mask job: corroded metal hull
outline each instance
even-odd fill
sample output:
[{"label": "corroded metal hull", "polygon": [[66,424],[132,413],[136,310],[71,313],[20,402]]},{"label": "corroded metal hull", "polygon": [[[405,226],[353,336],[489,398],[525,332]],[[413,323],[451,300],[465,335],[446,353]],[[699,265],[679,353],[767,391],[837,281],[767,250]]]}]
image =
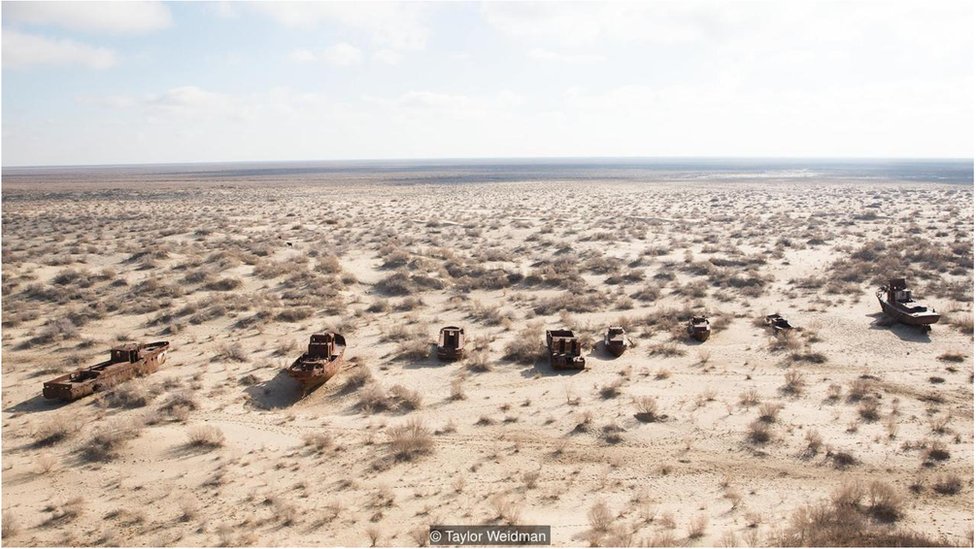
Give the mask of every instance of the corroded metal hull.
[{"label": "corroded metal hull", "polygon": [[918,326],[928,326],[937,323],[941,318],[940,314],[933,311],[929,311],[913,313],[905,310],[897,305],[889,302],[879,296],[878,299],[883,312],[890,318],[907,325]]},{"label": "corroded metal hull", "polygon": [[346,341],[342,335],[331,332],[311,335],[310,341],[307,352],[303,354],[286,369],[287,374],[299,382],[305,391],[325,383],[337,373],[344,359],[344,354],[346,347]]},{"label": "corroded metal hull", "polygon": [[437,347],[437,358],[444,361],[460,360],[464,355],[465,335],[464,328],[453,326],[449,326],[441,329],[439,335]]},{"label": "corroded metal hull", "polygon": [[552,369],[566,369],[577,370],[585,368],[585,358],[580,356],[581,350],[579,340],[571,330],[546,330],[547,347]]},{"label": "corroded metal hull", "polygon": [[164,341],[145,344],[130,344],[112,349],[110,360],[60,376],[43,384],[42,394],[45,398],[72,401],[109,388],[138,376],[148,375],[158,370],[165,361],[169,343]]}]

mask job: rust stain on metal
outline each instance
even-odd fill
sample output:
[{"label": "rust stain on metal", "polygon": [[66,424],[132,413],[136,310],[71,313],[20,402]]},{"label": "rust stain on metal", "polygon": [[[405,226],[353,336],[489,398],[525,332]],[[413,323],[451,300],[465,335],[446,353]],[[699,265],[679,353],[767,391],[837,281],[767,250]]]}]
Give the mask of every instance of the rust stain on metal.
[{"label": "rust stain on metal", "polygon": [[147,375],[156,371],[165,361],[170,342],[161,341],[144,344],[131,343],[111,348],[109,360],[87,368],[82,368],[44,383],[42,393],[45,398],[72,401],[108,388],[137,376]]},{"label": "rust stain on metal", "polygon": [[440,329],[437,347],[437,357],[441,360],[457,360],[463,358],[465,341],[465,332],[463,327],[451,326],[447,326]]},{"label": "rust stain on metal", "polygon": [[711,332],[710,322],[705,316],[695,316],[687,323],[687,332],[690,337],[698,341],[703,342],[709,339]]},{"label": "rust stain on metal", "polygon": [[581,348],[579,340],[573,331],[566,329],[546,330],[546,339],[550,362],[551,367],[555,369],[583,369],[585,366],[585,359],[581,355]]},{"label": "rust stain on metal", "polygon": [[304,390],[308,390],[325,383],[337,373],[343,361],[346,344],[345,338],[341,335],[333,332],[326,332],[311,335],[307,350],[286,369],[286,373],[301,383]]},{"label": "rust stain on metal", "polygon": [[631,343],[623,327],[617,326],[609,326],[604,335],[604,347],[608,352],[617,357],[621,356],[631,345]]},{"label": "rust stain on metal", "polygon": [[936,323],[940,320],[940,315],[932,308],[915,301],[910,290],[904,278],[889,279],[888,285],[880,287],[876,293],[883,312],[890,318],[904,324],[930,329],[930,325]]}]

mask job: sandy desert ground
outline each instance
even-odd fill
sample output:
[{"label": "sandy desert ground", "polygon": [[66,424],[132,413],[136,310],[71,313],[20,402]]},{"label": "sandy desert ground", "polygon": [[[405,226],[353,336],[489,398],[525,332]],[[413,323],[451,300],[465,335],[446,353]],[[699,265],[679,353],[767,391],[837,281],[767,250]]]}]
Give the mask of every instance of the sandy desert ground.
[{"label": "sandy desert ground", "polygon": [[[4,182],[2,222],[3,541],[5,545],[408,545],[424,545],[428,524],[549,524],[556,545],[818,545],[844,539],[885,545],[907,540],[973,545],[973,187],[934,184],[755,181],[650,184],[588,181],[388,185],[365,178],[342,183],[239,179],[142,185]],[[42,381],[105,357],[113,342],[169,340],[173,350],[161,371],[64,406],[40,398]],[[301,353],[311,332],[336,328],[346,335],[348,368],[306,398],[281,370]],[[882,319],[874,291],[890,275],[906,277],[918,297],[944,314],[929,334]],[[555,373],[542,358],[544,328],[574,327],[587,343],[585,372]],[[439,327],[451,323],[468,329],[468,359],[442,364],[429,353]],[[636,346],[617,359],[596,344],[610,323],[626,326]],[[692,312],[707,312],[717,329],[704,345],[686,340],[682,324]],[[778,311],[802,330],[776,338],[757,320]]]}]

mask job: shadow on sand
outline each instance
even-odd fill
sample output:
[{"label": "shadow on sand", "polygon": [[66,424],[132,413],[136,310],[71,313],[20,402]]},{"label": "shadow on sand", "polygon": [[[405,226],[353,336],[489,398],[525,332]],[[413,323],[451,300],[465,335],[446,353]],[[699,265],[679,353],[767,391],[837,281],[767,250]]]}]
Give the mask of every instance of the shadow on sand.
[{"label": "shadow on sand", "polygon": [[398,361],[403,363],[405,369],[415,369],[437,367],[441,367],[450,363],[447,361],[442,361],[437,358],[437,344],[431,344],[428,350],[428,354],[427,358],[421,359],[397,359]]},{"label": "shadow on sand", "polygon": [[538,377],[569,376],[573,376],[586,370],[584,369],[574,369],[558,370],[551,367],[547,360],[537,360],[533,365],[522,369],[521,373],[522,377],[530,379]]},{"label": "shadow on sand", "polygon": [[245,391],[248,395],[251,403],[256,407],[268,410],[273,409],[286,408],[291,406],[303,398],[304,394],[300,384],[283,371],[279,371],[272,379],[246,388]]},{"label": "shadow on sand", "polygon": [[51,400],[45,399],[42,395],[38,394],[26,400],[8,407],[2,411],[9,413],[33,413],[48,412],[60,409],[71,403],[58,400]]},{"label": "shadow on sand", "polygon": [[902,340],[923,343],[927,343],[932,342],[927,329],[921,327],[905,325],[892,320],[881,312],[865,315],[873,320],[870,325],[870,329],[888,331],[892,333]]}]

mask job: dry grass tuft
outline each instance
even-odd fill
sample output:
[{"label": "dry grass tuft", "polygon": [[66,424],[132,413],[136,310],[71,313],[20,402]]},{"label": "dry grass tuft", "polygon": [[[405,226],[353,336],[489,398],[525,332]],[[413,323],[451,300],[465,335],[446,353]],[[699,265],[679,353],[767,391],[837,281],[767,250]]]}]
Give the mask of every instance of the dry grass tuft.
[{"label": "dry grass tuft", "polygon": [[659,407],[656,399],[650,396],[642,396],[634,399],[634,404],[636,411],[635,418],[642,422],[655,422],[664,418],[665,416],[659,415],[658,410]]},{"label": "dry grass tuft", "polygon": [[192,427],[187,434],[189,447],[210,450],[223,446],[225,441],[225,437],[222,431],[218,427],[207,425]]},{"label": "dry grass tuft", "polygon": [[599,501],[590,508],[587,515],[589,523],[592,529],[597,532],[607,532],[609,529],[614,517],[607,503],[603,501]]},{"label": "dry grass tuft", "polygon": [[389,447],[392,457],[397,461],[411,461],[423,455],[433,452],[433,438],[431,432],[420,419],[412,419],[401,425],[388,429],[389,441]]}]

